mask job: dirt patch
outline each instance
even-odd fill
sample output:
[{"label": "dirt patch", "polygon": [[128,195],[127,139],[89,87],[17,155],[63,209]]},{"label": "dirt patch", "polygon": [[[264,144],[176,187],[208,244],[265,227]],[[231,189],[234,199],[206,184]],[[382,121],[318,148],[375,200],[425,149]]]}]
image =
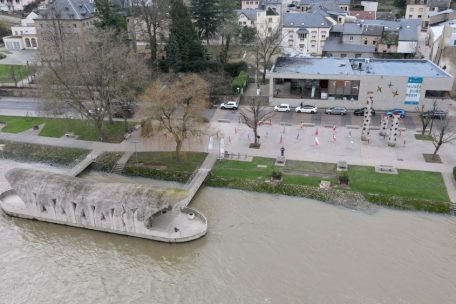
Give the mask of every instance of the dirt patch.
[{"label": "dirt patch", "polygon": [[423,154],[423,156],[426,162],[431,163],[442,163],[442,161],[439,155],[437,154],[433,159],[432,155],[434,154]]}]

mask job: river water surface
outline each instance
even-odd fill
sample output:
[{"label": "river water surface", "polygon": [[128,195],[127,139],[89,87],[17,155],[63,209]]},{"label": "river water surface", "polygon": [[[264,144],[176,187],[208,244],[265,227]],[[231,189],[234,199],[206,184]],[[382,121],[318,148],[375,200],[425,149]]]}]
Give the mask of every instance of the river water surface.
[{"label": "river water surface", "polygon": [[0,303],[452,303],[456,303],[456,218],[429,214],[379,209],[368,213],[330,205],[306,199],[253,193],[226,189],[204,188],[197,196],[191,206],[200,209],[209,219],[209,234],[202,239],[189,243],[174,245],[45,223],[11,218],[0,212]]}]

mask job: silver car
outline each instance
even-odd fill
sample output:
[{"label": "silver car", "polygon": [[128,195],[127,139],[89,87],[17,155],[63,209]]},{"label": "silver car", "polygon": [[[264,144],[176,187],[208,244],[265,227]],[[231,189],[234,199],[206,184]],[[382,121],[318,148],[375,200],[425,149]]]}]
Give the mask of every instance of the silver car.
[{"label": "silver car", "polygon": [[325,113],[328,114],[333,115],[346,115],[347,113],[347,109],[344,107],[332,107],[327,109],[326,109]]}]

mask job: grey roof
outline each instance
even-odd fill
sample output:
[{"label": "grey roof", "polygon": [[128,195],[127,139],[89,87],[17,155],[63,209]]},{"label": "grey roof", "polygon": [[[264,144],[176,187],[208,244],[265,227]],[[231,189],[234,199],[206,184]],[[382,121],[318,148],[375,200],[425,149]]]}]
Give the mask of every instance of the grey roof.
[{"label": "grey roof", "polygon": [[312,7],[307,11],[312,12],[316,10],[323,10],[328,13],[335,14],[347,14],[347,12],[339,8],[338,4],[334,2],[326,1],[322,1],[312,5]]},{"label": "grey roof", "polygon": [[336,38],[330,38],[332,39],[327,39],[323,47],[323,51],[328,52],[346,52],[367,53],[372,53],[372,55],[375,51],[375,46],[371,45],[357,44],[348,44],[342,43],[340,39]]},{"label": "grey roof", "polygon": [[436,7],[440,8],[440,10],[444,10],[450,8],[451,2],[451,0],[428,0],[427,2],[427,6],[431,8],[435,8]]},{"label": "grey roof", "polygon": [[40,12],[38,19],[61,19],[68,20],[66,19],[75,20],[81,20],[93,17],[94,8],[94,4],[89,0],[56,0],[49,4],[44,11]]},{"label": "grey roof", "polygon": [[357,70],[353,69],[352,64],[358,66],[358,62],[363,62],[366,66],[365,59],[329,58],[309,58],[287,57],[279,57],[271,72],[273,73],[294,74],[299,73],[307,75],[373,75],[392,76],[415,77],[433,77],[452,78],[452,76],[428,60],[407,60],[403,59],[399,60],[389,59],[371,59],[368,65],[369,69]]},{"label": "grey roof", "polygon": [[238,17],[239,16],[242,14],[243,14],[250,20],[256,20],[257,18],[257,11],[254,9],[237,9],[235,11]]},{"label": "grey roof", "polygon": [[434,12],[429,12],[428,16],[431,17],[444,14],[448,14],[454,12],[454,10],[452,9],[446,9],[446,10]]},{"label": "grey roof", "polygon": [[316,4],[327,2],[330,2],[339,5],[350,5],[351,0],[322,0],[324,1],[318,0],[300,0],[298,7],[299,6],[309,5]]},{"label": "grey roof", "polygon": [[[390,31],[394,31],[399,32],[399,40],[404,41],[418,41],[419,29],[421,24],[421,20],[417,19],[402,19],[398,21],[384,20],[361,20],[356,23],[344,23],[342,29],[343,27],[343,35],[364,35],[381,36],[383,31],[389,32]],[[332,32],[340,31],[340,26],[337,26]]]},{"label": "grey roof", "polygon": [[337,25],[333,25],[331,29],[331,32],[337,33],[335,32],[342,33],[344,29],[344,24],[335,24]]},{"label": "grey roof", "polygon": [[371,25],[365,24],[367,25],[363,25],[363,32],[362,34],[366,36],[381,36],[383,32],[383,26],[379,25]]},{"label": "grey roof", "polygon": [[310,28],[329,28],[332,24],[321,15],[320,14],[302,13],[285,13],[283,16],[282,23],[284,27],[289,27]]},{"label": "grey roof", "polygon": [[344,23],[342,26],[344,36],[345,35],[360,35],[363,33],[363,29],[362,24],[358,23]]}]

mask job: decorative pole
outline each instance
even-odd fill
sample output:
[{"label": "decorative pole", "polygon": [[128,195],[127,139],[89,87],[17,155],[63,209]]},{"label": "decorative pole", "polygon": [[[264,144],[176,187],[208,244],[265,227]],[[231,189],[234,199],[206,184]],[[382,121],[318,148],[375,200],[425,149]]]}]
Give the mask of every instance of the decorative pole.
[{"label": "decorative pole", "polygon": [[379,133],[381,137],[382,136],[386,136],[387,134],[387,130],[389,122],[389,116],[385,115],[384,115],[382,119],[381,125],[381,129]]},{"label": "decorative pole", "polygon": [[364,112],[364,116],[363,127],[361,136],[361,140],[364,141],[368,141],[369,137],[372,111],[372,107],[374,99],[373,96],[373,92],[368,92],[366,104],[366,108]]},{"label": "decorative pole", "polygon": [[388,142],[388,146],[393,147],[397,146],[396,145],[398,129],[400,114],[397,114],[393,113],[392,125],[391,125],[389,137]]}]

